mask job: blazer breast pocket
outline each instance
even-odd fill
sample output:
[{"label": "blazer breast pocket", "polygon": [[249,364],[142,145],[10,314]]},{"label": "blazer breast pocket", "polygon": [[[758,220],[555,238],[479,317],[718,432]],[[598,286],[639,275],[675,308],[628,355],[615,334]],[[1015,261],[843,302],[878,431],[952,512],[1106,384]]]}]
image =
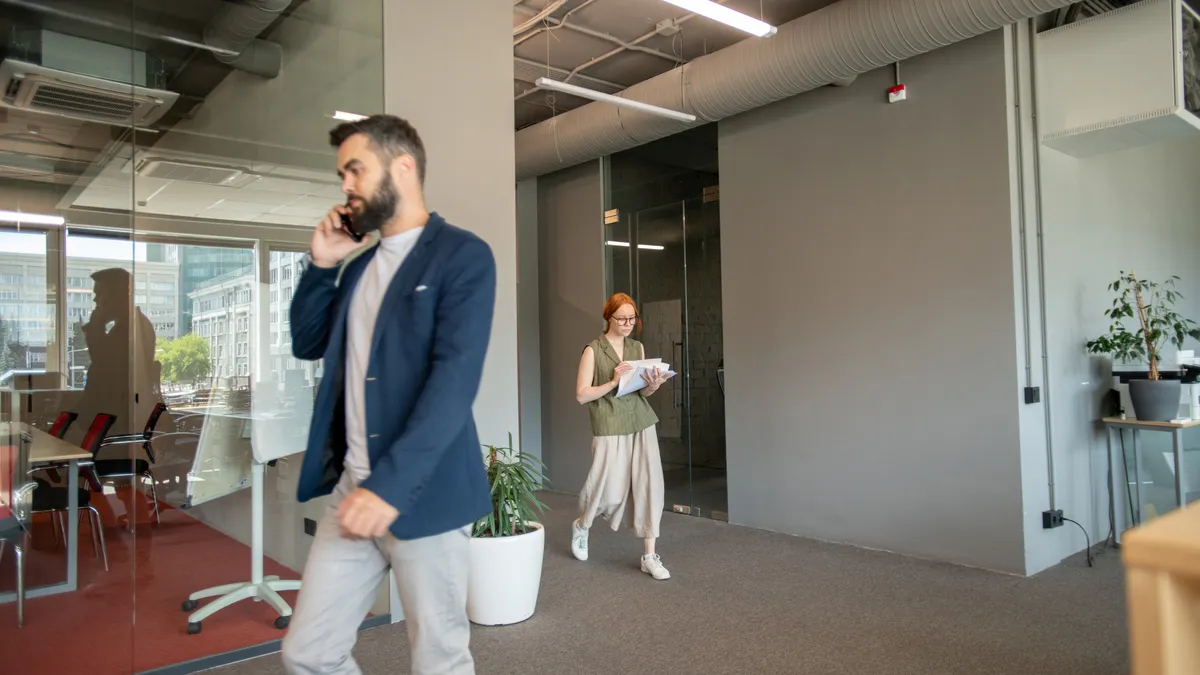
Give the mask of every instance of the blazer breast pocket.
[{"label": "blazer breast pocket", "polygon": [[414,328],[426,324],[431,330],[437,305],[436,290],[432,285],[418,284],[406,295],[406,302],[411,320]]}]

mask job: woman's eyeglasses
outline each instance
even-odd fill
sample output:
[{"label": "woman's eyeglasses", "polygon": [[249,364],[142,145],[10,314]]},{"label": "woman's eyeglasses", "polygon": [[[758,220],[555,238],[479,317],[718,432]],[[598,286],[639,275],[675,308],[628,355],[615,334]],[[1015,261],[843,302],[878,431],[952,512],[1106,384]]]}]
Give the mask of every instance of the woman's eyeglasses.
[{"label": "woman's eyeglasses", "polygon": [[624,326],[633,325],[637,323],[638,317],[634,316],[628,317],[620,317],[614,316],[613,320],[619,324]]}]

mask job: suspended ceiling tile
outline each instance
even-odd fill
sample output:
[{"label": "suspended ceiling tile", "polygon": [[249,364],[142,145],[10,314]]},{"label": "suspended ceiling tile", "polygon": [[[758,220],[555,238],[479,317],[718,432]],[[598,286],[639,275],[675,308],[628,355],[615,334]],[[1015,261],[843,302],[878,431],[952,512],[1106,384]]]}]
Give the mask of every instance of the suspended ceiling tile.
[{"label": "suspended ceiling tile", "polygon": [[334,204],[343,202],[344,197],[339,191],[339,198],[335,201],[330,201],[330,199],[322,196],[308,196],[302,197],[287,205],[293,207],[320,210],[322,214],[326,213],[331,209]]},{"label": "suspended ceiling tile", "polygon": [[313,219],[320,219],[328,213],[330,207],[320,208],[302,207],[289,205],[272,209],[271,213],[275,214]]},{"label": "suspended ceiling tile", "polygon": [[284,215],[280,214],[264,214],[253,219],[253,222],[258,222],[297,226],[303,226],[314,227],[317,221],[311,218]]},{"label": "suspended ceiling tile", "polygon": [[273,207],[272,205],[242,201],[228,200],[222,200],[208,209],[208,211],[230,212],[248,214],[254,216],[263,214],[269,212]]},{"label": "suspended ceiling tile", "polygon": [[270,176],[265,176],[260,178],[249,186],[258,191],[276,192],[301,196],[305,195],[314,187],[307,182],[298,180],[278,178]]},{"label": "suspended ceiling tile", "polygon": [[296,200],[298,195],[280,192],[273,192],[256,190],[251,187],[247,187],[238,190],[236,196],[232,197],[233,200],[244,202],[274,206],[282,206]]}]

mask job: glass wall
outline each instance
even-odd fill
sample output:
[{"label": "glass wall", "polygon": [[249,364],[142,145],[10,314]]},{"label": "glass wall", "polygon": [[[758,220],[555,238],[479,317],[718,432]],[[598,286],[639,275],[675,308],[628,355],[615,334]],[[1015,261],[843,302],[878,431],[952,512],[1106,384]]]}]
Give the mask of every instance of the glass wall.
[{"label": "glass wall", "polygon": [[[0,389],[20,392],[18,414],[5,412],[6,438],[30,437],[44,449],[26,475],[5,471],[5,498],[21,483],[33,483],[34,507],[24,531],[0,555],[0,663],[6,672],[69,672],[84,659],[89,672],[114,675],[174,667],[188,672],[239,658],[282,637],[323,499],[300,505],[294,495],[321,364],[293,358],[288,310],[312,227],[342,196],[328,136],[336,112],[370,114],[382,110],[382,0],[273,2],[279,12],[258,12],[254,4],[208,0],[30,3],[0,2],[0,69],[5,95],[0,107]],[[16,545],[22,546],[26,586],[23,627],[16,627]],[[390,592],[383,584],[369,622],[388,621]],[[240,596],[214,590],[241,583]],[[239,27],[261,26],[252,37]]]}]

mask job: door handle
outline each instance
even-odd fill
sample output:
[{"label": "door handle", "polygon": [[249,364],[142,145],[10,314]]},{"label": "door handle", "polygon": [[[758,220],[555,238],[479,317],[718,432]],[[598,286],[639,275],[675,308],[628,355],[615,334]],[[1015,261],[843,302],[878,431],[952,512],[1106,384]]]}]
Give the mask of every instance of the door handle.
[{"label": "door handle", "polygon": [[682,356],[683,341],[673,342],[672,349],[672,359],[677,375],[671,378],[673,386],[673,391],[672,395],[673,401],[673,408],[676,409],[680,408],[682,403],[681,392],[678,385],[678,381],[683,375],[683,369],[679,361],[675,359],[675,348],[678,347],[680,356]]}]

